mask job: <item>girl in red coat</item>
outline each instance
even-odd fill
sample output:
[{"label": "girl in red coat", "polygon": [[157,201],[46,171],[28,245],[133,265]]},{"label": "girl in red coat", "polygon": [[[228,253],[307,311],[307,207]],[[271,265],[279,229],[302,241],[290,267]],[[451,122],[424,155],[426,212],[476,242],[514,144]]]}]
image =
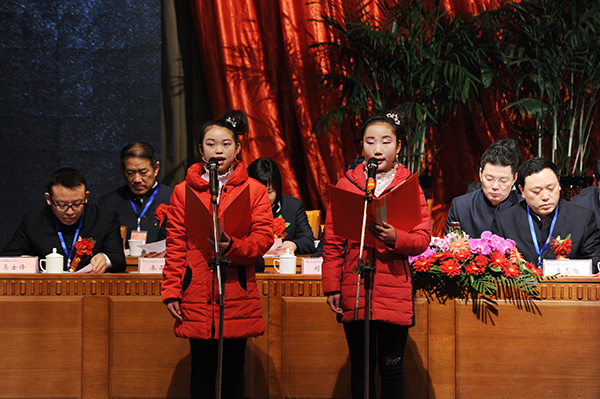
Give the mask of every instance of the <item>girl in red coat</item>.
[{"label": "girl in red coat", "polygon": [[[414,323],[411,276],[407,256],[415,256],[426,249],[430,241],[430,219],[425,198],[421,191],[420,197],[422,222],[410,231],[400,230],[387,223],[378,224],[370,223],[367,227],[368,233],[385,245],[385,250],[365,247],[363,259],[368,260],[376,271],[372,274],[370,328],[369,398],[376,398],[374,372],[377,363],[381,379],[381,398],[404,398],[404,382],[403,359],[408,330]],[[360,243],[347,240],[334,234],[330,209],[328,210],[325,227],[324,258],[322,270],[323,288],[329,305],[343,324],[349,350],[351,365],[351,389],[353,399],[364,398],[364,307],[359,310],[359,321],[354,322],[354,311],[356,296],[357,276],[353,271],[358,262]],[[378,162],[375,196],[380,197],[410,176],[411,172],[396,161],[406,129],[405,114],[389,113],[371,117],[361,126],[364,159],[376,158]],[[365,193],[366,179],[365,164],[361,163],[346,172],[346,176],[337,183],[338,187],[361,193]],[[360,306],[364,306],[364,287],[361,286],[361,297]],[[355,217],[360,218],[362,213],[358,209]]]},{"label": "girl in red coat", "polygon": [[209,172],[204,161],[214,157],[219,161],[218,171],[219,189],[219,214],[243,192],[248,189],[251,209],[245,217],[249,219],[247,231],[231,236],[223,232],[218,244],[221,252],[231,263],[226,272],[224,307],[224,334],[222,398],[244,398],[244,357],[247,338],[262,335],[265,330],[255,276],[253,262],[264,254],[273,243],[272,213],[266,188],[258,182],[249,178],[245,166],[236,159],[240,151],[239,135],[247,132],[247,119],[243,111],[228,111],[220,118],[206,122],[199,133],[199,150],[204,162],[194,164],[188,169],[185,181],[176,186],[172,195],[167,218],[167,252],[165,266],[163,270],[162,299],[175,320],[175,335],[189,339],[191,348],[191,398],[214,398],[220,313],[217,274],[209,265],[214,255],[214,244],[209,237],[197,237],[185,227],[194,222],[186,218],[186,196],[194,195],[210,208]]}]

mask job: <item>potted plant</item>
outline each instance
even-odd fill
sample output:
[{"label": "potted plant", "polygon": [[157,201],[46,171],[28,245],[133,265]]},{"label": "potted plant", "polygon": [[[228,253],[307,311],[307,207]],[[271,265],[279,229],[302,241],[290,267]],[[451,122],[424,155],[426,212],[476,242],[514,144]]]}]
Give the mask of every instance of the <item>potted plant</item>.
[{"label": "potted plant", "polygon": [[518,3],[508,2],[499,10],[490,12],[487,20],[499,33],[498,49],[503,56],[502,62],[503,76],[513,100],[507,107],[518,112],[522,118],[516,119],[515,128],[520,133],[522,142],[529,145],[530,154],[548,157],[556,163],[562,176],[581,175],[587,170],[587,158],[592,144],[591,133],[594,127],[594,118],[598,110],[598,91],[600,87],[600,43],[598,32],[600,25],[600,3],[591,1],[569,0],[561,2],[550,0],[525,0]]},{"label": "potted plant", "polygon": [[497,49],[492,43],[493,37],[481,31],[476,19],[444,12],[442,6],[428,8],[420,1],[415,0],[389,6],[386,1],[377,2],[379,15],[368,12],[365,6],[354,9],[343,7],[333,16],[322,16],[321,20],[334,34],[334,40],[313,45],[335,61],[336,69],[322,75],[322,83],[332,91],[340,93],[338,105],[325,112],[315,125],[318,132],[324,132],[334,121],[342,127],[342,121],[363,119],[367,114],[382,113],[392,110],[402,110],[412,119],[415,129],[403,147],[402,158],[406,166],[414,172],[421,173],[431,156],[426,147],[426,136],[432,131],[443,132],[448,120],[454,116],[461,107],[468,109],[476,103],[475,99],[482,87],[489,87],[492,82],[492,69],[490,61]]}]

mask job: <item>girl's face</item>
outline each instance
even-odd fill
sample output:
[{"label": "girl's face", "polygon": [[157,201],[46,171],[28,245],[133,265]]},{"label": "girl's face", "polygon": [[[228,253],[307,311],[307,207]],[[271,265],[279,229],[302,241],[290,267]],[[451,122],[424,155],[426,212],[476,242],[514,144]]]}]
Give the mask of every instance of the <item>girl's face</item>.
[{"label": "girl's face", "polygon": [[394,128],[389,124],[385,122],[375,122],[367,127],[364,133],[363,140],[363,154],[366,160],[372,158],[376,158],[378,163],[378,172],[386,172],[392,169],[398,154],[401,148],[401,143],[394,133]]},{"label": "girl's face", "polygon": [[199,145],[199,151],[207,162],[210,158],[214,157],[218,159],[219,163],[218,173],[223,174],[227,172],[240,151],[240,145],[235,141],[233,132],[228,129],[217,126],[210,126],[207,130],[202,141],[201,145]]}]

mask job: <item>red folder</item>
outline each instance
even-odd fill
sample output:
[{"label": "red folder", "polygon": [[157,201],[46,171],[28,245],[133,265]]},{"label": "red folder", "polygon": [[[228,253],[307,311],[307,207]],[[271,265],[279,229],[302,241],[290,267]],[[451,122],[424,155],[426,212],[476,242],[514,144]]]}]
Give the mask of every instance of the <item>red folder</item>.
[{"label": "red folder", "polygon": [[[409,231],[421,222],[420,198],[417,174],[413,174],[382,197],[374,198],[367,208],[367,223],[374,221],[378,223],[385,222],[400,230]],[[364,206],[364,194],[353,192],[334,186],[330,184],[330,194],[333,229],[335,234],[353,241],[360,242],[362,227],[362,218]],[[384,247],[366,229],[365,234],[365,245]]]},{"label": "red folder", "polygon": [[[185,220],[185,224],[188,234],[192,235],[195,239],[209,251],[214,252],[214,249],[208,244],[208,237],[214,237],[212,209],[212,204],[208,197],[199,197],[196,192],[186,185]],[[246,184],[241,193],[236,196],[230,203],[225,206],[219,205],[218,212],[217,222],[220,232],[226,232],[229,236],[238,238],[246,236],[251,227],[249,186]]]}]

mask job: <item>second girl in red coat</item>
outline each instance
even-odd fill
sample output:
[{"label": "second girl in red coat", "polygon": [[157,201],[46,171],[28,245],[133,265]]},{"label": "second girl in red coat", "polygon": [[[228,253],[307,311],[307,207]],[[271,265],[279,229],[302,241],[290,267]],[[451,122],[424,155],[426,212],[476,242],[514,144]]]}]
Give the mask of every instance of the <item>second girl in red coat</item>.
[{"label": "second girl in red coat", "polygon": [[[375,399],[374,369],[377,362],[381,379],[381,398],[404,398],[403,356],[409,327],[414,324],[411,277],[407,256],[419,254],[426,249],[430,241],[430,219],[424,195],[420,192],[420,210],[422,222],[409,231],[400,230],[387,223],[368,225],[368,232],[385,245],[384,249],[366,248],[363,256],[375,267],[371,295],[371,324],[369,398]],[[323,287],[329,305],[343,323],[350,354],[351,368],[351,387],[353,399],[363,398],[364,352],[364,306],[359,313],[361,321],[353,322],[357,280],[357,275],[352,272],[359,259],[359,243],[346,240],[334,234],[331,213],[329,209],[325,226],[324,260],[322,269]],[[401,147],[401,138],[405,135],[406,121],[403,114],[390,113],[374,116],[366,120],[362,127],[363,151],[365,159],[375,158],[378,162],[375,195],[380,198],[412,174],[396,160]],[[361,163],[351,170],[337,183],[338,187],[361,193],[365,191],[366,181],[365,164]],[[361,307],[364,303],[364,287],[361,286]],[[362,217],[358,209],[355,217]]]}]

